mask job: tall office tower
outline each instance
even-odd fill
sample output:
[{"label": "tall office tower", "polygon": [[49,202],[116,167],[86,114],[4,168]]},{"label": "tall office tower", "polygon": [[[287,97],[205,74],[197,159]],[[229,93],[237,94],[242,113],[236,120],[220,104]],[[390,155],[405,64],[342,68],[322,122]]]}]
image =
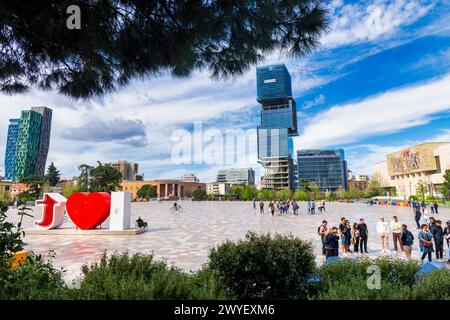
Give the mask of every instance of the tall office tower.
[{"label": "tall office tower", "polygon": [[316,183],[322,192],[334,192],[340,189],[348,190],[347,162],[346,162],[343,149],[331,150],[320,149],[314,150],[297,150],[298,176],[299,185],[304,181],[311,181]]},{"label": "tall office tower", "polygon": [[291,78],[289,72],[284,64],[277,64],[257,68],[257,100],[261,105],[261,125],[257,127],[258,141],[258,162],[261,163],[264,169],[263,188],[281,189],[286,188],[294,189],[294,180],[295,171],[293,157],[293,144],[292,137],[298,135],[297,124],[296,103],[292,96]]},{"label": "tall office tower", "polygon": [[36,165],[35,172],[36,175],[44,175],[46,168],[46,162],[49,148],[50,140],[51,127],[52,117],[52,110],[45,107],[41,106],[39,107],[32,107],[31,110],[40,113],[42,117],[41,118],[40,139]]},{"label": "tall office tower", "polygon": [[10,123],[8,127],[8,132],[6,148],[5,161],[5,180],[13,180],[14,176],[14,171],[16,155],[17,142],[19,131],[19,127],[21,120],[19,119],[9,119]]},{"label": "tall office tower", "polygon": [[27,177],[36,175],[36,164],[38,160],[40,136],[41,136],[41,127],[42,115],[38,112],[31,110],[23,110],[21,114],[21,122],[19,126],[19,130],[17,143],[15,165],[15,170],[13,180],[16,181]]}]

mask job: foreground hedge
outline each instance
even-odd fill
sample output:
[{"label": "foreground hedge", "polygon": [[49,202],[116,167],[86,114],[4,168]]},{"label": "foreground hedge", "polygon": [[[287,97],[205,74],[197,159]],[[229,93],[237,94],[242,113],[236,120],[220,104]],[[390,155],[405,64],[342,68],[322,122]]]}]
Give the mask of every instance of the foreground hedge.
[{"label": "foreground hedge", "polygon": [[[126,253],[106,255],[97,263],[81,267],[83,275],[80,281],[67,284],[63,281],[63,272],[54,268],[51,263],[45,263],[41,257],[31,255],[27,261],[15,270],[0,269],[0,300],[11,299],[232,299],[241,298],[264,299],[356,299],[360,300],[375,299],[443,299],[450,300],[450,270],[446,269],[434,271],[418,277],[419,264],[388,258],[336,261],[319,267],[315,265],[312,245],[290,235],[276,235],[248,233],[243,240],[226,242],[211,250],[208,261],[198,272],[188,273],[169,265],[165,261],[155,260],[153,255],[136,254],[131,256]],[[367,268],[372,265],[378,266],[381,273],[381,288],[370,290],[367,285]]]}]

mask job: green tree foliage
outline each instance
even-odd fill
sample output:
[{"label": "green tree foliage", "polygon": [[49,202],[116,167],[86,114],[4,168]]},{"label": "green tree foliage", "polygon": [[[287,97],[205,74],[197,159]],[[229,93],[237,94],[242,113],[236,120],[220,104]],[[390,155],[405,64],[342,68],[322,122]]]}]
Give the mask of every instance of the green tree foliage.
[{"label": "green tree foliage", "polygon": [[416,188],[417,192],[417,196],[420,202],[421,201],[425,201],[426,199],[426,195],[428,192],[428,186],[424,183],[421,181],[419,181]]},{"label": "green tree foliage", "polygon": [[24,207],[19,208],[18,215],[21,217],[17,225],[8,221],[7,220],[7,216],[8,206],[6,203],[0,202],[0,273],[4,271],[5,269],[9,269],[10,265],[10,260],[13,256],[16,253],[23,250],[26,244],[22,241],[22,224],[24,216],[28,216],[33,217],[26,212],[32,209]]},{"label": "green tree foliage", "polygon": [[[209,70],[213,78],[224,78],[242,74],[277,48],[293,56],[304,55],[316,47],[323,31],[327,29],[327,23],[325,4],[320,0],[286,1],[270,0],[266,1],[252,0],[244,1],[240,0],[218,1],[195,0],[177,1],[170,0],[150,1],[116,0],[90,1],[51,0],[43,2],[29,2],[26,6],[19,0],[2,1],[0,20],[0,91],[9,94],[21,93],[33,86],[43,89],[56,89],[61,93],[74,98],[89,98],[103,95],[129,83],[133,79],[160,75],[165,71],[176,77],[187,77],[194,70]],[[81,13],[81,29],[68,29],[65,22],[69,17],[65,10],[72,4],[79,5]]]},{"label": "green tree foliage", "polygon": [[367,191],[371,198],[372,197],[381,196],[383,195],[383,191],[382,184],[383,180],[382,176],[378,173],[374,173],[369,181],[369,182]]},{"label": "green tree foliage", "polygon": [[28,191],[25,191],[20,194],[19,195],[19,201],[24,202],[37,200],[42,194],[46,184],[47,184],[47,177],[45,176],[29,176],[31,177],[22,178],[18,181],[21,183],[27,184],[28,186]]},{"label": "green tree foliage", "polygon": [[93,167],[89,165],[85,164],[81,164],[78,168],[80,172],[80,174],[77,180],[78,186],[78,190],[81,192],[85,192],[89,191],[90,179],[90,172]]},{"label": "green tree foliage", "polygon": [[259,200],[263,200],[267,201],[274,200],[276,197],[276,193],[274,190],[270,189],[262,189],[262,190],[258,192],[258,196],[257,196]]},{"label": "green tree foliage", "polygon": [[148,201],[149,199],[157,197],[157,193],[156,186],[148,185],[142,185],[137,192],[137,197],[141,199],[144,199]]},{"label": "green tree foliage", "polygon": [[445,199],[450,200],[450,169],[447,169],[443,177],[444,177],[444,183],[441,185],[440,190],[441,194],[443,195]]},{"label": "green tree foliage", "polygon": [[105,165],[98,161],[97,167],[93,167],[85,164],[79,165],[80,174],[78,178],[78,190],[81,192],[108,192],[115,191],[120,189],[120,184],[122,180],[121,172],[111,166]]},{"label": "green tree foliage", "polygon": [[231,199],[249,201],[249,200],[253,200],[256,196],[256,192],[253,186],[247,185],[248,184],[243,184],[241,185],[232,185],[231,187],[231,191],[227,194],[227,198]]},{"label": "green tree foliage", "polygon": [[49,184],[49,185],[53,187],[57,185],[60,180],[60,173],[52,161],[48,168],[46,177]]},{"label": "green tree foliage", "polygon": [[69,198],[73,193],[78,192],[79,192],[79,186],[70,182],[64,182],[66,183],[62,184],[62,194],[64,197]]},{"label": "green tree foliage", "polygon": [[208,197],[206,191],[202,189],[195,189],[192,193],[192,200],[199,201],[207,200]]}]

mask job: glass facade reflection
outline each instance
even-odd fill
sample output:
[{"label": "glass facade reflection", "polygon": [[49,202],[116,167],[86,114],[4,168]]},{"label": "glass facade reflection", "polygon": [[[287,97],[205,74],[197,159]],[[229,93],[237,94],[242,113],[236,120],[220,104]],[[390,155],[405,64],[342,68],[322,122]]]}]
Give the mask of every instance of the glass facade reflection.
[{"label": "glass facade reflection", "polygon": [[257,100],[261,105],[260,127],[258,125],[258,157],[259,161],[263,166],[265,171],[264,178],[264,187],[277,189],[290,188],[294,188],[294,167],[292,158],[293,152],[293,145],[292,136],[297,136],[297,118],[296,105],[295,101],[292,97],[291,78],[289,72],[284,64],[277,64],[257,68]]},{"label": "glass facade reflection", "polygon": [[343,149],[331,150],[320,149],[318,150],[297,150],[298,178],[299,184],[302,184],[302,181],[313,181],[318,185],[321,191],[337,191],[340,189],[348,190],[347,165],[345,158]]}]

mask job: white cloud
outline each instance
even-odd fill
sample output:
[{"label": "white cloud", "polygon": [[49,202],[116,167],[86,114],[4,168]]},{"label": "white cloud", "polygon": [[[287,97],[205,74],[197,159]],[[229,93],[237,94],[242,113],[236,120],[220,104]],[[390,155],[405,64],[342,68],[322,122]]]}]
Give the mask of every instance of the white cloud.
[{"label": "white cloud", "polygon": [[303,109],[306,110],[318,105],[325,103],[326,99],[326,97],[322,94],[320,94],[320,95],[314,98],[315,99],[311,101],[307,101],[304,106]]},{"label": "white cloud", "polygon": [[330,32],[322,37],[322,45],[326,48],[331,48],[343,45],[367,41],[371,41],[390,34],[402,26],[410,25],[429,12],[435,5],[436,1],[402,0],[375,0],[371,1],[362,1],[346,4],[341,1],[333,1],[330,7],[333,17]]},{"label": "white cloud", "polygon": [[395,132],[407,128],[427,123],[431,120],[433,114],[450,109],[450,74],[442,78],[426,83],[395,90],[357,102],[333,107],[323,112],[316,114],[306,125],[301,135],[295,139],[295,147],[300,148],[317,147],[349,143],[371,136]]}]

